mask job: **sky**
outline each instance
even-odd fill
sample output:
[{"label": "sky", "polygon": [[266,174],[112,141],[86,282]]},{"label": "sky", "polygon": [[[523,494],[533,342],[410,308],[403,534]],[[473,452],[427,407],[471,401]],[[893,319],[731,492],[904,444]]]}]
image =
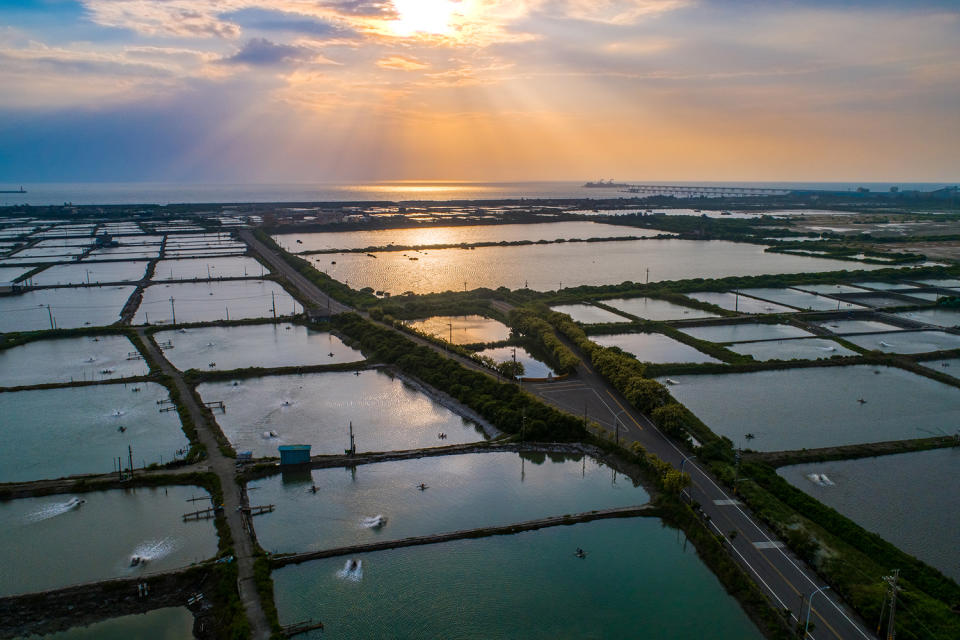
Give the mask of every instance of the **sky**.
[{"label": "sky", "polygon": [[605,0],[0,0],[0,184],[46,181],[327,182],[390,180],[464,180],[489,181],[618,179],[625,180],[960,181],[960,1]]}]

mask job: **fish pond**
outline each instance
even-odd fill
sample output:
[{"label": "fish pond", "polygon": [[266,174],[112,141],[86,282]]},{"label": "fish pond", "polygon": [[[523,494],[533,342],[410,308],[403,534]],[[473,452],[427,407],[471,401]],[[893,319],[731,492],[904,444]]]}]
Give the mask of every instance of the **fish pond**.
[{"label": "fish pond", "polygon": [[630,314],[647,320],[660,321],[716,317],[716,314],[698,309],[684,306],[663,300],[645,297],[638,298],[603,300],[605,304]]},{"label": "fish pond", "polygon": [[789,288],[780,289],[772,288],[755,288],[753,289],[742,289],[739,293],[803,310],[830,310],[861,309],[864,307],[847,302],[836,300],[816,294]]},{"label": "fish pond", "polygon": [[231,281],[184,283],[153,285],[145,289],[142,302],[133,319],[133,324],[171,324],[175,314],[177,323],[203,322],[268,317],[275,315],[279,317],[302,312],[303,308],[276,282],[265,280],[235,280]]},{"label": "fish pond", "polygon": [[[171,570],[211,558],[216,554],[217,540],[212,520],[183,522],[182,516],[205,502],[187,502],[190,497],[207,495],[202,488],[190,486],[167,486],[56,495],[0,502],[0,547],[4,570],[0,575],[0,596],[59,588],[78,583]],[[147,561],[131,566],[134,555]]]},{"label": "fish pond", "polygon": [[497,363],[501,363],[505,361],[512,361],[515,355],[517,362],[523,365],[524,371],[522,377],[527,378],[548,378],[557,374],[548,365],[537,359],[522,347],[503,346],[505,347],[490,348],[477,352],[477,355],[491,358]]},{"label": "fish pond", "polygon": [[789,307],[728,292],[698,292],[687,294],[690,298],[715,305],[721,308],[739,313],[752,314],[787,313],[796,311]]},{"label": "fish pond", "polygon": [[33,284],[40,286],[58,285],[91,284],[126,282],[135,282],[141,280],[144,276],[148,262],[143,261],[111,262],[55,265],[43,270],[31,278]]},{"label": "fish pond", "polygon": [[900,353],[907,354],[922,353],[960,348],[960,335],[937,331],[899,331],[891,334],[874,334],[858,336],[851,336],[844,338],[852,343],[869,350],[877,350],[889,353]]},{"label": "fish pond", "polygon": [[848,335],[862,333],[872,333],[897,331],[902,329],[898,326],[877,321],[869,320],[845,319],[836,319],[812,323],[827,329],[833,333],[839,335]]},{"label": "fish pond", "polygon": [[227,370],[254,367],[270,368],[278,367],[336,364],[361,361],[365,359],[360,352],[343,344],[341,340],[328,332],[315,331],[303,326],[289,323],[207,327],[156,332],[153,339],[159,344],[173,346],[162,346],[165,357],[180,370]]},{"label": "fish pond", "polygon": [[[664,526],[654,517],[594,522],[508,535],[357,555],[358,570],[349,571],[347,558],[330,558],[274,571],[275,597],[282,625],[311,618],[323,619],[327,632],[342,637],[371,638],[555,638],[638,637],[650,638],[760,640],[761,634],[679,533]],[[587,550],[585,559],[573,555],[577,547]]]},{"label": "fish pond", "polygon": [[160,412],[157,401],[168,398],[167,389],[155,383],[115,384],[0,393],[0,414],[5,418],[0,434],[0,482],[28,481],[87,473],[110,473],[116,469],[115,459],[121,456],[126,468],[130,446],[136,469],[159,461],[170,462],[178,450],[189,449],[177,411]]},{"label": "fish pond", "polygon": [[119,334],[34,341],[0,351],[0,387],[9,387],[62,382],[103,380],[146,375],[149,371],[148,365],[139,357],[139,353],[129,339]]},{"label": "fish pond", "polygon": [[360,253],[331,254],[310,257],[318,269],[356,289],[367,287],[396,294],[404,292],[425,293],[486,287],[494,289],[503,286],[513,289],[526,287],[541,291],[581,285],[595,285],[645,281],[648,267],[650,282],[694,278],[718,278],[728,276],[830,271],[848,268],[849,262],[764,252],[764,246],[722,241],[697,241],[673,239],[648,239],[631,241],[567,243],[506,247],[481,247],[474,250],[458,249],[442,249],[405,256],[400,252],[379,252],[373,257]]},{"label": "fish pond", "polygon": [[506,341],[510,335],[510,328],[499,321],[478,315],[467,315],[465,316],[435,316],[421,320],[413,320],[406,322],[407,326],[428,335],[432,335],[457,345],[468,344],[479,344]]},{"label": "fish pond", "polygon": [[616,323],[629,322],[628,318],[598,307],[587,304],[573,304],[571,305],[562,305],[551,307],[553,311],[569,315],[574,321],[585,324],[610,323]]},{"label": "fish pond", "polygon": [[762,340],[776,340],[788,338],[803,338],[813,336],[808,332],[792,325],[780,324],[748,323],[737,323],[733,324],[722,324],[691,327],[685,327],[680,330],[685,333],[699,339],[717,343],[723,343]]},{"label": "fish pond", "polygon": [[800,339],[765,341],[730,345],[729,349],[737,353],[751,356],[757,361],[802,359],[809,360],[827,359],[836,356],[847,356],[858,355],[857,353],[831,340],[822,338],[804,338]]},{"label": "fish pond", "polygon": [[[960,449],[940,449],[878,457],[789,466],[778,469],[778,473],[793,485],[843,514],[866,529],[876,533],[898,547],[933,566],[960,583],[960,546],[950,543],[960,530],[960,512],[956,492],[951,490],[960,480]],[[928,433],[916,432],[914,437],[926,437]]]},{"label": "fish pond", "polygon": [[371,230],[365,231],[300,233],[275,235],[273,239],[286,250],[295,253],[310,251],[342,249],[359,249],[371,247],[447,245],[491,242],[550,241],[561,239],[579,239],[621,237],[654,237],[662,232],[586,221],[564,221],[526,224],[506,224]]},{"label": "fish pond", "polygon": [[643,505],[650,499],[645,490],[611,468],[586,456],[542,453],[486,452],[367,464],[351,468],[316,469],[298,476],[277,475],[248,484],[250,499],[258,504],[276,504],[278,509],[253,521],[261,544],[272,552],[292,552],[322,549],[510,523],[556,515],[625,506]]},{"label": "fish pond", "polygon": [[196,280],[250,277],[258,277],[269,274],[269,270],[254,258],[245,256],[233,257],[192,258],[173,260],[160,260],[155,267],[153,281],[176,280]]},{"label": "fish pond", "polygon": [[110,325],[120,320],[120,311],[136,287],[130,286],[111,286],[107,287],[58,288],[29,291],[18,295],[0,297],[0,332],[26,331],[50,329],[51,325],[60,329]]},{"label": "fish pond", "polygon": [[733,374],[672,376],[677,383],[670,387],[670,392],[718,434],[727,436],[737,445],[745,445],[744,434],[753,433],[757,437],[749,443],[750,448],[763,451],[787,450],[917,438],[919,428],[931,429],[960,422],[960,389],[898,368],[857,365],[778,370]]},{"label": "fish pond", "polygon": [[955,378],[960,378],[960,358],[953,358],[951,359],[925,361],[918,363],[923,366]]},{"label": "fish pond", "polygon": [[[196,388],[205,401],[225,401],[227,412],[216,414],[216,419],[236,450],[252,450],[255,456],[278,456],[277,446],[287,444],[311,444],[313,454],[341,454],[349,445],[348,425],[352,422],[358,451],[384,451],[427,447],[485,440],[481,428],[462,418],[404,381],[377,370],[367,370],[357,376],[350,372],[260,377],[230,382],[203,383]],[[440,433],[448,434],[446,439],[437,438]]]},{"label": "fish pond", "polygon": [[606,347],[617,347],[633,355],[640,361],[656,363],[690,363],[721,362],[719,360],[699,351],[692,347],[677,341],[665,335],[656,333],[627,333],[625,334],[603,335],[590,336],[591,341]]},{"label": "fish pond", "polygon": [[960,309],[954,308],[930,308],[895,314],[907,319],[926,323],[943,327],[953,327],[960,326]]}]

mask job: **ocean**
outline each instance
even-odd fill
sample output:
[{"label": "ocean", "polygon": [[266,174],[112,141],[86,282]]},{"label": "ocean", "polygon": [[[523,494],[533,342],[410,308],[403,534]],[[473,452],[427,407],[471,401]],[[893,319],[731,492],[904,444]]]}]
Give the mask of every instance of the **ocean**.
[{"label": "ocean", "polygon": [[[585,188],[581,182],[456,182],[434,181],[395,181],[363,183],[263,184],[111,183],[23,183],[26,193],[0,193],[0,207],[14,205],[57,205],[68,203],[75,205],[288,202],[414,201],[431,201],[497,199],[590,198],[601,199],[633,196],[614,188]],[[629,184],[663,184],[677,186],[716,186],[797,189],[852,190],[862,186],[875,191],[887,191],[891,186],[928,191],[948,185],[937,183],[719,182],[625,181]],[[22,185],[0,183],[0,189],[15,189]]]}]

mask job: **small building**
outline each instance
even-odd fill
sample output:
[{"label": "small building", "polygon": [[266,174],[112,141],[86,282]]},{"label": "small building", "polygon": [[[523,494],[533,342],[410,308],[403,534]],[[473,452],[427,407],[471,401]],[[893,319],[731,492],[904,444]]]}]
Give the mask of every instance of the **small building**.
[{"label": "small building", "polygon": [[281,466],[306,464],[310,462],[310,455],[311,445],[282,445],[278,447],[280,454],[281,461],[280,462]]}]

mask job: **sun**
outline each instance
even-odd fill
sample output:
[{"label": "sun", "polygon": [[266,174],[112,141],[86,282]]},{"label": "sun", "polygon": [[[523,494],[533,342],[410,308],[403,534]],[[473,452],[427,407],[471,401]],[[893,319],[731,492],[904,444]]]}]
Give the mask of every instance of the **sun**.
[{"label": "sun", "polygon": [[412,36],[416,34],[441,35],[453,35],[453,19],[458,10],[458,2],[451,0],[392,0],[397,15],[396,19],[390,22],[390,28],[393,34],[400,36]]}]

